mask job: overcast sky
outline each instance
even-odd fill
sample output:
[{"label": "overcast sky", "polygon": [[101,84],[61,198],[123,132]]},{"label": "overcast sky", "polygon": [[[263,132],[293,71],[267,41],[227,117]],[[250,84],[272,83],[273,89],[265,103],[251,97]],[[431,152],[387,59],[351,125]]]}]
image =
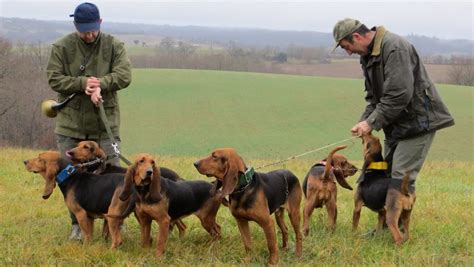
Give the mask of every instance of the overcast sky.
[{"label": "overcast sky", "polygon": [[[191,25],[229,27],[259,28],[281,30],[304,30],[324,32],[332,32],[332,28],[337,21],[346,17],[357,18],[370,27],[376,25],[383,25],[391,31],[404,35],[411,33],[441,38],[458,38],[474,40],[473,31],[473,16],[474,10],[472,0],[416,1],[358,1],[352,0],[314,1],[251,1],[247,0],[239,1],[226,0],[216,1],[187,1],[99,0],[91,1],[99,7],[104,22],[117,22],[181,25]],[[68,15],[73,13],[75,6],[85,1],[71,0],[55,1],[33,0],[0,0],[0,16],[8,17],[32,18],[46,20],[72,20]]]}]

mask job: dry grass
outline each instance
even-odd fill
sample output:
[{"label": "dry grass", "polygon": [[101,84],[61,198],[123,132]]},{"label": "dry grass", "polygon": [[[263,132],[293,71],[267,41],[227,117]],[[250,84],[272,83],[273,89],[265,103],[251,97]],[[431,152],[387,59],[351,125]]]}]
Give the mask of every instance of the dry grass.
[{"label": "dry grass", "polygon": [[[222,227],[222,240],[213,243],[196,218],[189,217],[184,220],[188,227],[185,237],[179,240],[176,230],[171,234],[165,255],[155,259],[154,249],[142,249],[139,244],[139,227],[133,215],[127,220],[123,246],[116,250],[109,250],[110,243],[101,239],[97,220],[93,244],[84,247],[81,243],[66,240],[70,230],[68,214],[58,188],[48,200],[41,199],[43,179],[37,175],[25,171],[22,160],[36,156],[38,151],[6,148],[0,155],[0,265],[122,265],[159,265],[163,264],[176,266],[191,265],[265,265],[268,254],[263,231],[254,224],[250,224],[254,243],[252,253],[245,253],[235,221],[226,208],[222,206],[218,215],[218,222]],[[417,182],[417,200],[412,219],[412,239],[400,248],[394,247],[390,234],[386,231],[374,238],[367,239],[360,236],[376,224],[376,213],[363,209],[358,233],[351,232],[351,223],[353,204],[351,191],[340,189],[338,201],[338,228],[333,235],[326,228],[326,212],[320,209],[315,211],[312,218],[310,236],[303,240],[303,256],[299,258],[294,257],[294,234],[290,231],[290,250],[280,252],[280,265],[316,266],[335,265],[372,265],[393,266],[398,265],[421,266],[470,266],[474,264],[473,249],[473,223],[472,204],[474,200],[474,182],[471,177],[474,170],[472,162],[435,161],[427,163]],[[176,170],[184,176],[202,179],[193,168],[191,163],[197,158],[183,158],[165,157],[160,159],[161,164]],[[294,160],[281,167],[290,169],[302,178],[313,162],[308,160]],[[253,165],[258,166],[269,161],[250,161]],[[351,178],[349,183],[354,184],[356,178]],[[153,234],[157,231],[154,225]]]}]

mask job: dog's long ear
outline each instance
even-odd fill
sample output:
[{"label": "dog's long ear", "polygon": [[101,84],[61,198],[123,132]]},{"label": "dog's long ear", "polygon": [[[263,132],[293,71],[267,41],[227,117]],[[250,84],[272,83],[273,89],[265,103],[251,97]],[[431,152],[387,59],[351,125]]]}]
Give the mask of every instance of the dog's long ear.
[{"label": "dog's long ear", "polygon": [[160,191],[161,193],[161,174],[160,169],[155,166],[157,165],[153,165],[153,176],[151,180],[150,187],[149,191],[150,197],[153,201],[160,201],[162,198]]},{"label": "dog's long ear", "polygon": [[344,176],[343,171],[341,168],[338,167],[333,169],[333,172],[335,176],[336,180],[340,186],[349,190],[353,190],[353,189],[347,182]]},{"label": "dog's long ear", "polygon": [[242,158],[236,155],[234,155],[227,159],[227,163],[228,167],[222,183],[223,184],[222,189],[222,196],[225,197],[233,192],[238,183],[240,173],[245,173],[245,166],[243,161]]},{"label": "dog's long ear", "polygon": [[121,201],[125,201],[130,197],[131,191],[133,184],[133,179],[135,175],[135,171],[137,164],[135,163],[127,168],[127,171],[124,178],[124,185],[121,193],[119,197],[119,198]]},{"label": "dog's long ear", "polygon": [[106,154],[104,150],[100,147],[97,147],[94,152],[94,153],[98,158],[102,159],[106,159]]},{"label": "dog's long ear", "polygon": [[45,187],[44,189],[42,198],[44,199],[48,199],[52,193],[55,187],[56,183],[55,178],[59,170],[59,166],[57,161],[48,161],[46,165],[46,173],[44,178],[45,180]]}]

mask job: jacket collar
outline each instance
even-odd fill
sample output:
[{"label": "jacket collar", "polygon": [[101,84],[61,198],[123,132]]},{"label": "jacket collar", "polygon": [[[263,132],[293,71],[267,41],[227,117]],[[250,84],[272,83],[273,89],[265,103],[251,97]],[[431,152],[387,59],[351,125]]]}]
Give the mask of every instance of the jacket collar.
[{"label": "jacket collar", "polygon": [[379,56],[381,52],[382,41],[387,31],[383,26],[380,26],[376,28],[376,33],[374,39],[374,45],[372,51],[371,56]]}]

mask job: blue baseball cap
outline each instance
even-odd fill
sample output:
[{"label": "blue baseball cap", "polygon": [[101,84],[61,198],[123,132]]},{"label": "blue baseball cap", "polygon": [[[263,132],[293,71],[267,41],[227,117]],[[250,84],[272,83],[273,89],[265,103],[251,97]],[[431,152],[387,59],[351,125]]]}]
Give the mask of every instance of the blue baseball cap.
[{"label": "blue baseball cap", "polygon": [[89,32],[96,31],[100,30],[100,15],[98,7],[92,3],[85,2],[77,6],[73,14],[70,15],[70,17],[74,17],[74,22],[76,29],[80,32]]}]

